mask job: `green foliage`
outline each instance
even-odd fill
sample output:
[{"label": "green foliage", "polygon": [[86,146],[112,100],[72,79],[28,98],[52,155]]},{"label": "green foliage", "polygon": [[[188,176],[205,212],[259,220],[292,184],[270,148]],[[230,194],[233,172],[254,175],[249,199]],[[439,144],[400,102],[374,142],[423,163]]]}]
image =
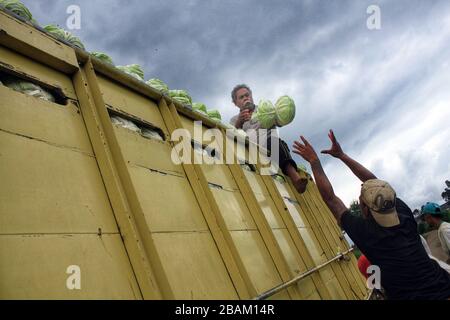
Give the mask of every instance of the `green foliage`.
[{"label": "green foliage", "polygon": [[257,120],[260,124],[263,129],[270,129],[274,127],[276,123],[276,111],[274,106],[271,101],[267,100],[261,100],[258,105],[258,107],[257,111],[253,113],[252,118]]},{"label": "green foliage", "polygon": [[218,110],[214,109],[210,110],[208,110],[207,113],[209,117],[213,120],[217,121],[221,121],[222,118],[220,112]]},{"label": "green foliage", "polygon": [[288,96],[281,96],[277,101],[274,106],[271,101],[267,100],[262,100],[259,102],[258,109],[253,114],[252,119],[256,119],[260,124],[263,129],[271,129],[275,126],[281,127],[285,126],[289,124],[294,120],[296,111],[296,107],[293,99]]},{"label": "green foliage", "polygon": [[362,216],[362,214],[359,202],[356,200],[355,200],[351,202],[350,207],[350,213],[356,216]]},{"label": "green foliage", "polygon": [[446,186],[447,186],[444,191],[441,195],[443,199],[447,202],[449,202],[450,200],[450,181],[446,180],[448,181],[445,181]]},{"label": "green foliage", "polygon": [[450,224],[450,211],[448,210],[444,211],[443,210],[442,220],[446,222],[449,222]]},{"label": "green foliage", "polygon": [[107,54],[100,52],[92,52],[91,55],[104,62],[109,64],[114,65],[113,60]]},{"label": "green foliage", "polygon": [[31,13],[23,3],[17,0],[0,0],[0,6],[1,6],[11,11],[17,15],[23,18],[27,21],[32,21],[33,19],[32,15]]},{"label": "green foliage", "polygon": [[155,78],[148,80],[146,83],[152,87],[158,90],[163,94],[168,94],[169,92],[169,88],[162,80]]},{"label": "green foliage", "polygon": [[201,103],[193,103],[192,108],[193,106],[193,110],[194,110],[201,113],[206,114],[207,114],[207,108],[205,104]]},{"label": "green foliage", "polygon": [[275,105],[276,111],[276,123],[278,127],[282,127],[287,125],[289,124],[294,120],[296,112],[296,107],[293,99],[288,96],[284,96],[280,98],[279,98]]},{"label": "green foliage", "polygon": [[144,81],[144,72],[140,65],[134,64],[130,64],[132,65],[122,66],[117,66],[118,69],[128,74],[141,81]]},{"label": "green foliage", "polygon": [[180,103],[184,105],[192,105],[192,99],[188,92],[185,90],[170,90],[169,92],[169,96]]},{"label": "green foliage", "polygon": [[355,248],[353,252],[356,258],[357,259],[359,259],[360,258],[362,254],[360,250],[356,247]]},{"label": "green foliage", "polygon": [[69,32],[55,25],[51,24],[46,26],[45,25],[44,29],[55,37],[59,39],[67,42],[71,44],[84,50],[85,48],[80,39]]}]

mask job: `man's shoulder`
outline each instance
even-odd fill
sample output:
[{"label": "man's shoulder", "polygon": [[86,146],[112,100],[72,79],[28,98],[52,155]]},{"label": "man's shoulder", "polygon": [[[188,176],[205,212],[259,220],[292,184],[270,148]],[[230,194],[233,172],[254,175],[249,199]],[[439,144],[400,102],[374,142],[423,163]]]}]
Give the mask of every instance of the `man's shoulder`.
[{"label": "man's shoulder", "polygon": [[441,224],[439,229],[444,230],[442,231],[450,232],[450,223],[443,221],[445,222],[441,222],[443,223]]},{"label": "man's shoulder", "polygon": [[347,210],[342,213],[341,218],[341,224],[343,229],[347,231],[346,229],[349,229],[360,226],[364,224],[364,225],[368,223],[368,219],[366,219],[361,216],[360,216],[353,214],[348,210]]},{"label": "man's shoulder", "polygon": [[409,207],[402,199],[398,198],[396,198],[396,209],[398,213],[398,214],[405,215],[409,217],[413,217],[413,213],[412,211]]}]

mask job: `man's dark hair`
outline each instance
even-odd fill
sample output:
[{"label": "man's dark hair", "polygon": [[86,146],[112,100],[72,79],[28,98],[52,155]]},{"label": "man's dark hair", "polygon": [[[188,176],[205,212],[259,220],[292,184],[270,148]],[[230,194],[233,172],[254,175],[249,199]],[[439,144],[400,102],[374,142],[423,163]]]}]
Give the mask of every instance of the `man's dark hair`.
[{"label": "man's dark hair", "polygon": [[245,84],[242,84],[235,86],[231,94],[233,103],[235,103],[237,99],[237,91],[239,91],[241,89],[247,89],[252,95],[252,92],[250,88]]}]

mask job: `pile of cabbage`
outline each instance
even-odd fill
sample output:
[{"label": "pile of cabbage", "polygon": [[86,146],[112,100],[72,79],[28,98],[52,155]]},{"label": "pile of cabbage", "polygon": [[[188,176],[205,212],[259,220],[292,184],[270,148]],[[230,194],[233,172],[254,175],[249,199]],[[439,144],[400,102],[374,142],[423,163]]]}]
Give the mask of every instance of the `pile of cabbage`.
[{"label": "pile of cabbage", "polygon": [[113,66],[114,66],[114,63],[111,57],[106,54],[102,52],[92,52],[91,55],[100,60],[104,62]]},{"label": "pile of cabbage", "polygon": [[131,131],[139,134],[146,138],[160,141],[164,141],[161,135],[157,132],[148,128],[144,127],[140,127],[137,125],[132,121],[118,116],[111,116],[111,121],[113,125],[116,125]]},{"label": "pile of cabbage", "polygon": [[10,11],[24,19],[25,21],[29,21],[35,23],[36,23],[31,13],[25,5],[21,2],[17,0],[0,0],[0,7],[2,7]]},{"label": "pile of cabbage", "polygon": [[168,95],[169,93],[169,88],[163,81],[159,79],[154,78],[147,81],[146,84],[152,87],[157,90],[158,90],[163,94]]},{"label": "pile of cabbage", "polygon": [[202,114],[208,117],[212,120],[217,122],[221,122],[223,120],[219,111],[215,109],[208,110],[205,104],[201,103],[194,103],[192,106],[193,110]]},{"label": "pile of cabbage", "polygon": [[201,103],[194,103],[192,106],[193,110],[197,112],[201,113],[205,115],[207,115],[207,108],[205,104]]},{"label": "pile of cabbage", "polygon": [[189,93],[185,90],[169,90],[169,96],[174,100],[184,105],[188,105],[192,106],[192,99]]},{"label": "pile of cabbage", "polygon": [[136,64],[130,64],[132,65],[121,66],[117,66],[118,69],[128,74],[141,81],[144,81],[144,72],[141,66],[140,66]]},{"label": "pile of cabbage", "polygon": [[21,79],[10,76],[6,76],[1,78],[1,84],[15,91],[23,93],[27,95],[42,99],[43,100],[51,102],[55,102],[54,96],[49,92],[38,85]]},{"label": "pile of cabbage", "polygon": [[[205,104],[199,103],[193,103],[192,98],[186,90],[170,90],[168,86],[160,79],[154,78],[145,82],[148,85],[183,105],[192,106],[193,110],[202,114],[217,122],[221,122],[222,118],[220,112],[214,109],[208,110]],[[3,84],[13,89],[45,100],[54,102],[55,100],[51,94],[38,85],[28,82],[19,80],[13,81],[3,81]],[[79,38],[75,36],[71,33],[53,24],[44,26],[44,30],[56,38],[68,43],[85,51],[85,47]],[[35,22],[30,11],[18,0],[0,0],[0,6],[14,13],[27,21]],[[140,81],[144,82],[144,71],[140,65],[136,64],[115,67]],[[111,57],[102,52],[90,52],[91,55],[105,63],[115,66]],[[116,119],[113,121],[119,122],[124,126],[131,130],[136,131],[130,123],[123,120]],[[154,133],[147,133],[151,137]]]},{"label": "pile of cabbage", "polygon": [[214,121],[221,122],[222,118],[220,112],[218,110],[214,109],[207,111],[207,114],[210,119]]},{"label": "pile of cabbage", "polygon": [[52,35],[57,38],[84,50],[85,50],[85,48],[83,44],[78,37],[75,36],[69,32],[53,24],[52,24],[44,26],[44,30],[45,30]]},{"label": "pile of cabbage", "polygon": [[259,104],[256,112],[252,115],[252,119],[256,119],[260,124],[262,128],[266,129],[270,129],[276,126],[279,127],[283,127],[289,124],[294,120],[296,112],[296,107],[293,99],[288,96],[281,96],[277,101],[274,106],[271,101],[267,100],[261,100]]}]

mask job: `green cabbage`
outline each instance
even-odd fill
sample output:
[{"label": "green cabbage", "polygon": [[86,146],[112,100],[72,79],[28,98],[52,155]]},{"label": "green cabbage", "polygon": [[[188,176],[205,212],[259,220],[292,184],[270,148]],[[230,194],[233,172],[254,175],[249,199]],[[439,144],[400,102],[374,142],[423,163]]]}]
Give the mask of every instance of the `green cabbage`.
[{"label": "green cabbage", "polygon": [[130,64],[132,65],[122,66],[117,66],[118,69],[132,76],[141,81],[144,81],[144,72],[140,66],[136,64]]},{"label": "green cabbage", "polygon": [[281,127],[285,126],[289,124],[294,120],[296,112],[296,107],[294,102],[291,98],[287,96],[283,96],[277,100],[276,104],[274,105],[268,100],[261,100],[257,109],[253,114],[252,119],[258,121],[263,129],[271,129],[276,126]]},{"label": "green cabbage", "polygon": [[217,121],[221,121],[222,119],[220,112],[218,110],[212,109],[214,110],[208,110],[207,113],[209,117],[213,120]]},{"label": "green cabbage", "polygon": [[192,99],[187,91],[183,90],[170,90],[169,92],[169,96],[180,103],[184,105],[192,105]]},{"label": "green cabbage", "polygon": [[33,21],[33,18],[31,13],[23,3],[17,0],[0,0],[0,6],[1,6],[11,11],[17,15],[23,18],[27,21]]},{"label": "green cabbage", "polygon": [[91,55],[104,62],[109,64],[114,65],[112,58],[107,55],[107,54],[100,52],[92,52]]},{"label": "green cabbage", "polygon": [[263,129],[271,129],[275,126],[276,122],[276,111],[274,105],[268,100],[261,100],[258,106],[257,111],[253,113],[252,118],[252,119],[256,119],[260,124]]},{"label": "green cabbage", "polygon": [[80,40],[80,39],[69,32],[55,25],[48,25],[43,28],[48,32],[57,38],[61,40],[63,40],[75,46],[84,50],[86,49]]},{"label": "green cabbage", "polygon": [[278,127],[282,127],[287,125],[291,123],[294,119],[296,114],[296,107],[294,102],[293,99],[288,96],[284,96],[280,98],[279,98],[275,105],[276,113],[276,124]]},{"label": "green cabbage", "polygon": [[153,130],[147,128],[143,128],[142,131],[142,136],[149,139],[152,139],[160,141],[164,141],[160,134],[157,132]]},{"label": "green cabbage", "polygon": [[118,125],[124,128],[140,134],[142,134],[142,132],[141,130],[134,122],[124,118],[117,116],[111,116],[111,118],[112,124],[117,125]]},{"label": "green cabbage", "polygon": [[147,81],[146,83],[152,87],[158,90],[162,93],[164,94],[168,94],[169,92],[169,88],[162,80],[154,78]]},{"label": "green cabbage", "polygon": [[7,78],[3,79],[3,84],[7,87],[21,93],[38,98],[51,102],[55,102],[55,99],[53,95],[38,85],[24,80],[7,77]]},{"label": "green cabbage", "polygon": [[193,103],[192,108],[196,111],[204,114],[207,115],[207,108],[205,104],[201,103]]}]

